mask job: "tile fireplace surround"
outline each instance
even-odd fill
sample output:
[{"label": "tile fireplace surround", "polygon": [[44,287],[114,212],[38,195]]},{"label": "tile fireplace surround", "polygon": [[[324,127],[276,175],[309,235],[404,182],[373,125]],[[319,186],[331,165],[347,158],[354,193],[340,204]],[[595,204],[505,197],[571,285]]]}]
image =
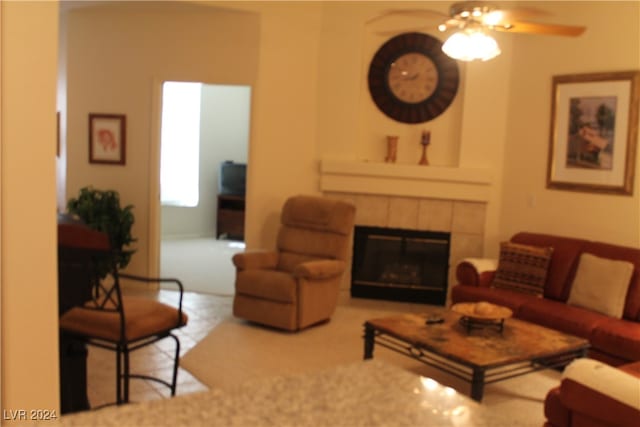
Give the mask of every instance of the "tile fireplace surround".
[{"label": "tile fireplace surround", "polygon": [[[449,259],[449,290],[453,284],[455,266],[461,260],[468,257],[482,257],[483,251],[488,190],[491,184],[491,178],[485,171],[454,168],[428,168],[410,165],[390,165],[386,164],[358,165],[354,167],[347,162],[323,162],[321,166],[321,188],[325,196],[349,201],[356,206],[356,225],[430,231],[451,232],[451,241]],[[341,299],[349,298],[351,275],[349,270],[341,284]],[[387,194],[395,186],[401,189],[395,194]],[[408,193],[405,189],[412,187],[421,189]],[[452,179],[442,179],[445,174]]]}]

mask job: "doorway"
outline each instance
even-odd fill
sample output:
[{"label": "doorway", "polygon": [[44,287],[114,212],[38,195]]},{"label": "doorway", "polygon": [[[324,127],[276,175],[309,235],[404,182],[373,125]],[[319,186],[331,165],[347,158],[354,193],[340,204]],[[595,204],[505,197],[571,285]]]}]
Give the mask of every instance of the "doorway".
[{"label": "doorway", "polygon": [[229,162],[246,165],[248,160],[251,90],[251,86],[210,84],[198,82],[167,82],[162,83],[160,139],[159,273],[163,276],[181,277],[186,291],[201,292],[222,295],[232,295],[235,272],[231,260],[233,254],[244,249],[244,242],[240,240],[230,240],[218,235],[218,198],[223,184],[221,172]]}]

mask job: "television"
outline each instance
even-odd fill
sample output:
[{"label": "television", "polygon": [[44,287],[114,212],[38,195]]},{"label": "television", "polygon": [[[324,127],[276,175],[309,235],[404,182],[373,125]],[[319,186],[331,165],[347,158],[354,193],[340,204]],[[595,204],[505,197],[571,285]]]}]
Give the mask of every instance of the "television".
[{"label": "television", "polygon": [[242,163],[238,163],[231,161],[225,161],[220,164],[218,182],[218,188],[219,194],[226,195],[231,195],[244,196],[246,191],[246,164]]}]

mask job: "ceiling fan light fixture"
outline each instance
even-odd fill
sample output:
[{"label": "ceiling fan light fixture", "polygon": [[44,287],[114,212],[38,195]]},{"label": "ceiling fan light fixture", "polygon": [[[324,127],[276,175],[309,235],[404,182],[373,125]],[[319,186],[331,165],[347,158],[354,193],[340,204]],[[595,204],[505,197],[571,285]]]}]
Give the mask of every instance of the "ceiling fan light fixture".
[{"label": "ceiling fan light fixture", "polygon": [[446,40],[442,47],[443,52],[450,57],[463,61],[470,61],[477,60],[486,61],[494,58],[499,55],[501,51],[495,39],[481,30],[473,29],[466,29],[455,33]]},{"label": "ceiling fan light fixture", "polygon": [[483,23],[486,25],[494,26],[500,24],[504,18],[504,14],[502,11],[498,10],[494,10],[484,15],[483,19]]}]

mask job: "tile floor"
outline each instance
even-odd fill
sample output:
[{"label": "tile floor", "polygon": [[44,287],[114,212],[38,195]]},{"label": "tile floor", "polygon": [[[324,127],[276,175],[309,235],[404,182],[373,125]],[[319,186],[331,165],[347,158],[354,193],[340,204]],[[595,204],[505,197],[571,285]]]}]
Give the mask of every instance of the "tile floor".
[{"label": "tile floor", "polygon": [[[181,344],[181,355],[183,355],[205,336],[226,317],[231,316],[233,296],[219,296],[205,293],[185,292],[183,299],[183,309],[189,316],[188,324],[176,332]],[[115,352],[94,347],[90,347],[87,363],[87,385],[90,404],[94,407],[114,402],[116,385],[115,374]],[[172,369],[172,355],[175,350],[175,342],[169,338],[130,353],[131,372],[154,375],[160,373],[164,379],[170,380]],[[137,402],[166,398],[170,397],[170,391],[163,385],[147,380],[133,379],[130,383],[130,401]],[[342,294],[339,304],[361,307],[405,311],[422,311],[425,305],[386,301],[362,299],[358,298],[352,299]],[[178,375],[177,396],[209,389],[187,371],[180,368]],[[161,290],[157,292],[129,291],[128,294],[142,294],[148,297],[153,297],[172,305],[177,305],[177,291]]]},{"label": "tile floor", "polygon": [[[184,292],[183,309],[189,316],[188,324],[176,332],[181,344],[180,354],[183,355],[210,332],[218,323],[231,314],[232,297],[190,292]],[[115,366],[116,360],[114,352],[96,347],[90,347],[87,362],[87,376],[89,401],[92,407],[114,402],[116,393]],[[172,355],[175,350],[175,342],[169,338],[132,352],[130,361],[132,373],[158,375],[170,381],[172,369]],[[130,383],[130,401],[136,402],[166,398],[170,397],[170,391],[163,385],[147,380],[133,379]],[[202,384],[187,371],[180,368],[178,375],[177,395],[207,390],[206,386]],[[148,296],[157,298],[172,305],[177,304],[177,291],[161,290],[157,292],[141,292]]]}]

